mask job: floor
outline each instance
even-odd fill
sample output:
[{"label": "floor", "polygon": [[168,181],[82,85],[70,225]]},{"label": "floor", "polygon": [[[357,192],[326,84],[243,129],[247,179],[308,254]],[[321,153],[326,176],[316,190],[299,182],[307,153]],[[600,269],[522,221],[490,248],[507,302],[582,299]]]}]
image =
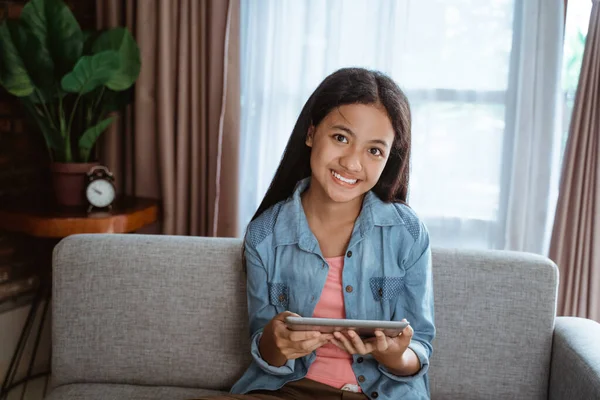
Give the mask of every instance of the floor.
[{"label": "floor", "polygon": [[[23,305],[23,306],[0,312],[0,385],[4,379],[18,341],[23,326],[30,309],[29,305]],[[34,373],[46,370],[50,354],[50,325],[51,315],[48,316],[44,324],[44,328],[34,367]],[[30,400],[41,400],[46,378],[42,377],[29,382],[28,383],[23,399]],[[23,355],[24,359],[19,368],[18,376],[23,376],[27,370],[28,364],[32,353],[35,334],[32,332]],[[7,400],[21,400],[22,392],[23,387],[19,387],[12,390]],[[34,325],[37,327],[40,321],[39,314]]]},{"label": "floor", "polygon": [[[40,400],[43,398],[42,395],[44,388],[45,378],[39,378],[35,380],[28,383],[25,393],[24,400]],[[20,400],[22,395],[22,388],[15,388],[8,397],[8,400]]]}]

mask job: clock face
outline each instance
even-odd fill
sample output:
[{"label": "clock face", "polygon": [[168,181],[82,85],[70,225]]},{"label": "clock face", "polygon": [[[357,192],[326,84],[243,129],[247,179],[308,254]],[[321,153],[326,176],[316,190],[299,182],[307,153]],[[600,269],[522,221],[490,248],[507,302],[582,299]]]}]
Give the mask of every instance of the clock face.
[{"label": "clock face", "polygon": [[114,187],[110,181],[103,179],[98,179],[89,183],[86,190],[86,196],[90,204],[94,206],[99,208],[106,207],[112,203],[115,198],[115,191]]}]

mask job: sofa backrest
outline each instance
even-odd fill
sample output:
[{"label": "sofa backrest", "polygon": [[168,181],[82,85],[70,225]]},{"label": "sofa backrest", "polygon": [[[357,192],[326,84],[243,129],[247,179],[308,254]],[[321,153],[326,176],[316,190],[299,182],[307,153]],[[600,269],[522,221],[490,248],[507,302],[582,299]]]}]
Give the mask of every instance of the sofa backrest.
[{"label": "sofa backrest", "polygon": [[[53,268],[53,343],[52,364],[54,385],[76,382],[105,382],[194,387],[227,390],[242,373],[250,362],[245,283],[245,277],[241,265],[241,239],[234,239],[147,235],[75,235],[61,241],[54,251]],[[433,249],[433,271],[437,335],[430,370],[432,399],[546,399],[557,288],[557,267],[545,257],[514,252]]]},{"label": "sofa backrest", "polygon": [[558,283],[558,270],[555,264],[545,257],[527,253],[503,251],[479,251],[436,249],[433,253],[433,271],[437,336],[435,341],[430,373],[432,398],[447,399],[547,399],[547,392]]},{"label": "sofa backrest", "polygon": [[72,235],[58,243],[53,255],[52,360],[53,386],[75,382],[101,382],[193,387],[227,390],[243,372],[250,362],[245,280],[241,265],[241,241],[237,239],[223,239],[152,235]]}]

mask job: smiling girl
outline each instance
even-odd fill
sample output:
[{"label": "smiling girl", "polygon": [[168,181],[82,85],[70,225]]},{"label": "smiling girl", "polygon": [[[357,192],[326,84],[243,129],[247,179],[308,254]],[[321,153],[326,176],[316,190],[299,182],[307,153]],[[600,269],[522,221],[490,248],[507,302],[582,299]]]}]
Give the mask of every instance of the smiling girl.
[{"label": "smiling girl", "polygon": [[[430,245],[427,229],[406,203],[409,175],[411,119],[408,101],[397,85],[385,74],[358,68],[338,70],[326,78],[309,98],[297,121],[271,185],[247,229],[244,246],[244,261],[247,274],[248,305],[252,343],[252,364],[224,399],[429,399],[428,365],[432,350],[431,342],[435,336]],[[283,320],[290,315],[313,317],[410,321],[410,325],[398,337],[386,337],[379,331],[375,338],[364,340],[352,331],[332,334],[290,331]]]}]

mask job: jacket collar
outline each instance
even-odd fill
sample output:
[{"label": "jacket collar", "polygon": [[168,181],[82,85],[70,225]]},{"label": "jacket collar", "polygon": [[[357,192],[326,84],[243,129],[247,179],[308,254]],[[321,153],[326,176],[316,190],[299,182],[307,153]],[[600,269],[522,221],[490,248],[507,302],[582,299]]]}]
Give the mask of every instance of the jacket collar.
[{"label": "jacket collar", "polygon": [[[291,197],[284,201],[277,218],[274,230],[275,246],[297,244],[304,250],[317,253],[319,249],[318,241],[310,229],[301,201],[301,194],[309,187],[311,178],[307,177],[298,182]],[[374,192],[368,191],[365,196],[360,214],[355,223],[349,247],[361,239],[376,226],[384,226],[403,225],[404,223],[393,203],[383,202]]]}]

